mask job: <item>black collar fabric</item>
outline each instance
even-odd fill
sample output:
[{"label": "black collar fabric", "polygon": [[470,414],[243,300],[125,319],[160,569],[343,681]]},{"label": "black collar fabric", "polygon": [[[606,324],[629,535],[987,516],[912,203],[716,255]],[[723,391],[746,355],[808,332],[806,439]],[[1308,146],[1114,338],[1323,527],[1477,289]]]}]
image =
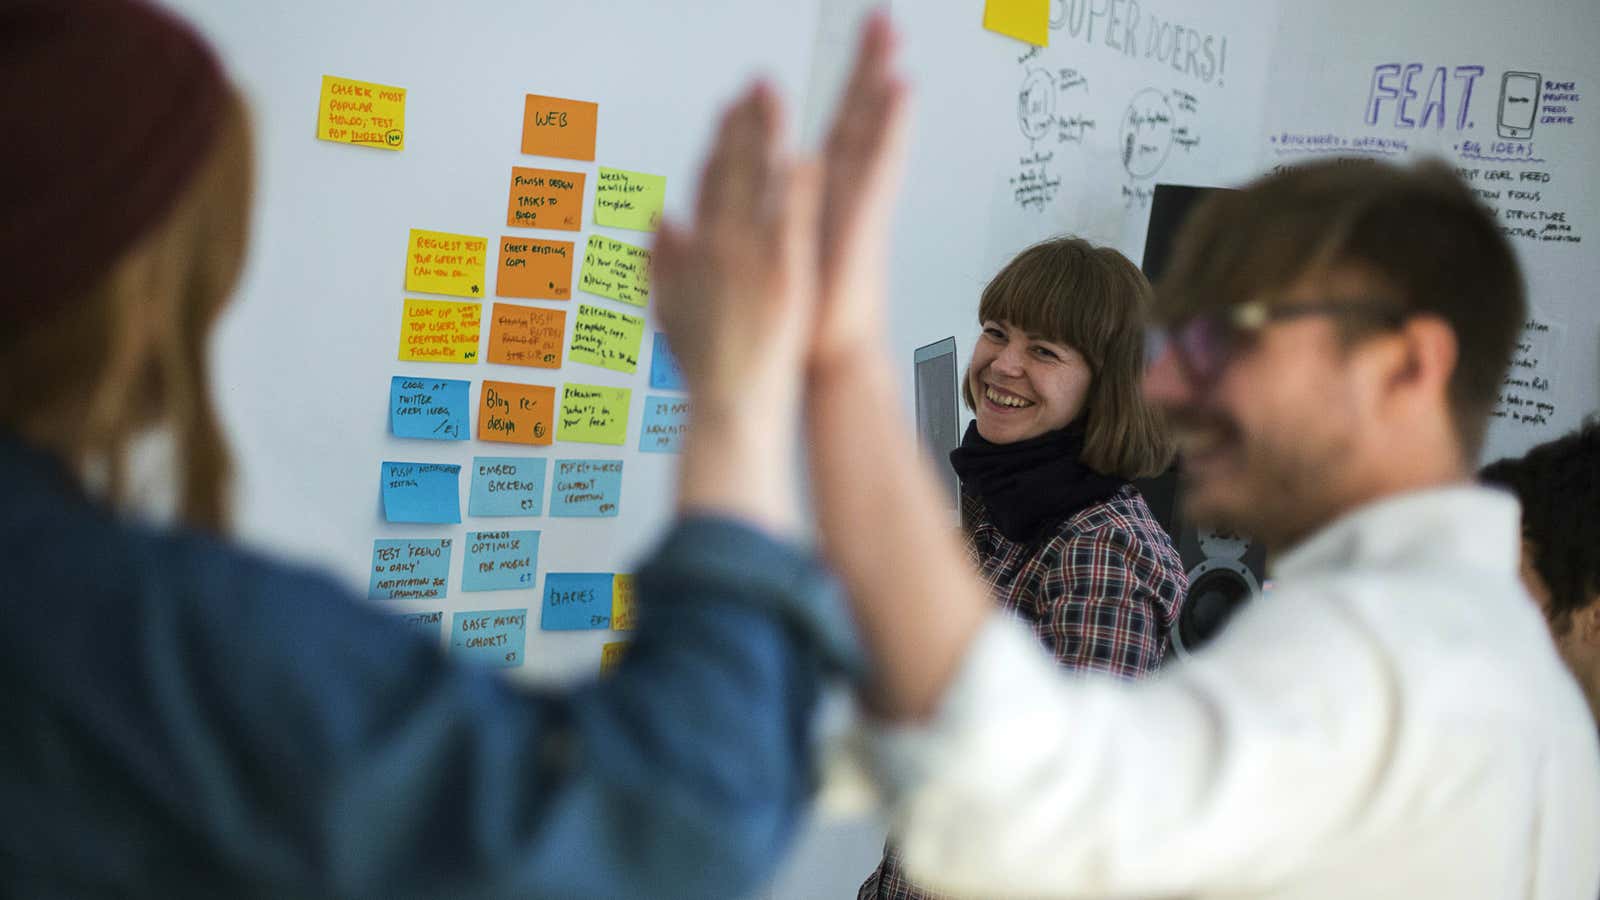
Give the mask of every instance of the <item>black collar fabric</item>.
[{"label": "black collar fabric", "polygon": [[1111,497],[1127,484],[1127,480],[1095,471],[1080,461],[1085,439],[1085,424],[1082,417],[1062,429],[1012,444],[993,444],[979,435],[975,421],[969,424],[960,447],[950,453],[950,460],[961,481],[963,491],[981,500],[998,529],[1011,542],[1032,543],[1047,527],[1056,525],[1087,507]]}]

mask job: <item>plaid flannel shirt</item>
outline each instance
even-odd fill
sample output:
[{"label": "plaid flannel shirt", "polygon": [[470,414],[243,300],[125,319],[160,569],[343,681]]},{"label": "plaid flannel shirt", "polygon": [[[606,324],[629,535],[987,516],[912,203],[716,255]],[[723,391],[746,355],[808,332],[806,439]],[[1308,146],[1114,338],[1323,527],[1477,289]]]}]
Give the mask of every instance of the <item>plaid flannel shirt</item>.
[{"label": "plaid flannel shirt", "polygon": [[[1033,543],[1009,541],[990,520],[981,501],[963,494],[963,520],[967,525],[967,546],[986,586],[1001,607],[1028,624],[1064,668],[1134,679],[1157,670],[1169,646],[1168,636],[1187,591],[1187,579],[1179,555],[1137,490],[1130,485],[1106,500],[1083,509]],[[884,860],[858,891],[858,900],[938,900],[939,896],[918,888],[908,879],[892,846],[886,846]]]}]

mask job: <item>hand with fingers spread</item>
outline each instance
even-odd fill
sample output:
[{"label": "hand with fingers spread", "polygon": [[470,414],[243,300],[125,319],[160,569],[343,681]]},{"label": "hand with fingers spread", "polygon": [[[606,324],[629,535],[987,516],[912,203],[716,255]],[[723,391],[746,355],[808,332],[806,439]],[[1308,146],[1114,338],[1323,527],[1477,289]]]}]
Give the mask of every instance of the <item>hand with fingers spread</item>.
[{"label": "hand with fingers spread", "polygon": [[853,352],[881,353],[887,298],[888,230],[896,197],[908,123],[907,88],[891,69],[896,41],[886,13],[874,13],[865,25],[855,64],[826,140],[823,163],[824,192],[822,203],[818,280],[820,311],[815,333],[813,364],[819,367],[851,358]]},{"label": "hand with fingers spread", "polygon": [[799,509],[789,460],[799,443],[797,432],[804,361],[814,314],[819,182],[815,166],[797,160],[783,143],[783,112],[772,89],[757,83],[727,110],[704,168],[692,225],[662,224],[653,255],[657,310],[691,393],[693,406],[680,479],[680,508],[733,514],[782,531],[794,529]]}]

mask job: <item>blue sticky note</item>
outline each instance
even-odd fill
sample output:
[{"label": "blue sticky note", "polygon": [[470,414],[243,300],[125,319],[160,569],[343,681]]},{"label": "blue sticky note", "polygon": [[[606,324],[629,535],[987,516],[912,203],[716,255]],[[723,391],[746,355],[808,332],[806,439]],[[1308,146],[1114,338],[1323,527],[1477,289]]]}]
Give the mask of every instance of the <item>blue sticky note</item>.
[{"label": "blue sticky note", "polygon": [[469,436],[469,417],[468,381],[394,376],[391,381],[390,402],[390,428],[395,437],[443,440],[467,440]]},{"label": "blue sticky note", "polygon": [[381,488],[385,517],[390,523],[460,523],[459,500],[459,465],[384,461],[381,468]]},{"label": "blue sticky note", "polygon": [[657,331],[654,336],[649,383],[650,388],[670,390],[686,390],[678,364],[668,348],[665,335]]},{"label": "blue sticky note", "polygon": [[466,662],[499,667],[514,667],[523,665],[526,633],[526,608],[461,612],[454,613],[449,652],[454,657]]},{"label": "blue sticky note", "polygon": [[573,630],[608,629],[611,624],[613,573],[548,573],[546,577],[540,628],[547,630]]},{"label": "blue sticky note", "polygon": [[435,539],[378,539],[374,541],[372,568],[368,598],[374,600],[417,599],[440,599],[445,597],[452,547],[452,538]]},{"label": "blue sticky note", "polygon": [[496,457],[474,457],[471,470],[471,482],[469,498],[469,514],[473,516],[540,516],[543,504],[543,490],[547,460],[543,458]]},{"label": "blue sticky note", "polygon": [[427,612],[404,614],[396,617],[404,627],[436,644],[440,639],[440,632],[442,620],[442,611],[431,611]]},{"label": "blue sticky note", "polygon": [[615,517],[619,513],[623,461],[607,459],[559,459],[555,461],[549,514],[553,517]]},{"label": "blue sticky note", "polygon": [[504,531],[470,532],[466,535],[463,569],[463,591],[483,591],[517,589],[534,589],[535,583],[540,531]]},{"label": "blue sticky note", "polygon": [[650,395],[646,397],[639,450],[644,452],[663,453],[681,453],[683,438],[688,425],[689,402],[686,398]]}]

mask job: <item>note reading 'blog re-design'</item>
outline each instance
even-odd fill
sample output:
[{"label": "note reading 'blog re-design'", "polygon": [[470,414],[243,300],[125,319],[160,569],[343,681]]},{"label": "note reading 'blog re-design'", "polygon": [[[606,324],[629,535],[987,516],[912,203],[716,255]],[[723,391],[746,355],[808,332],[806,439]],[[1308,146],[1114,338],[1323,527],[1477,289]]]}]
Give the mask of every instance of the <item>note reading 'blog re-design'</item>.
[{"label": "note reading 'blog re-design'", "polygon": [[540,627],[545,630],[576,630],[609,629],[612,603],[613,573],[548,573],[546,576]]},{"label": "note reading 'blog re-design'", "polygon": [[406,89],[398,87],[323,75],[318,110],[317,135],[320,140],[398,151],[404,149]]},{"label": "note reading 'blog re-design'", "polygon": [[506,225],[514,227],[529,227],[574,231],[581,230],[583,193],[586,178],[585,173],[513,166]]},{"label": "note reading 'blog re-design'", "polygon": [[395,437],[441,440],[468,440],[469,392],[470,382],[462,380],[429,379],[395,375],[391,380],[390,403],[390,430]]},{"label": "note reading 'blog re-design'", "polygon": [[550,445],[553,439],[554,387],[484,380],[480,400],[478,440],[538,445]]},{"label": "note reading 'blog re-design'", "polygon": [[522,154],[557,157],[589,161],[594,161],[598,111],[597,103],[530,94],[525,97],[525,110],[521,146]]},{"label": "note reading 'blog re-design'", "polygon": [[550,517],[614,517],[619,514],[623,462],[619,460],[597,459],[559,459],[555,461],[551,496]]},{"label": "note reading 'blog re-design'", "polygon": [[565,442],[574,442],[619,445],[625,444],[631,389],[569,383],[564,385],[558,437]]},{"label": "note reading 'blog re-design'", "polygon": [[421,599],[440,599],[446,597],[452,542],[450,538],[431,539],[378,539],[374,541],[372,571],[369,586],[368,600]]},{"label": "note reading 'blog re-design'", "polygon": [[459,612],[454,615],[449,651],[451,656],[469,663],[502,667],[522,666],[526,635],[526,608]]},{"label": "note reading 'blog re-design'", "polygon": [[481,320],[481,304],[469,302],[405,299],[403,307],[398,359],[408,361],[466,363],[477,363]]},{"label": "note reading 'blog re-design'", "polygon": [[494,303],[492,312],[487,359],[493,363],[527,366],[541,368],[558,368],[562,365],[566,312],[562,310],[553,310],[499,303]]},{"label": "note reading 'blog re-design'", "polygon": [[626,170],[599,167],[594,220],[596,225],[640,231],[655,231],[659,224],[665,201],[666,177]]},{"label": "note reading 'blog re-design'", "polygon": [[566,300],[571,298],[574,243],[524,238],[503,237],[500,242],[499,268],[496,289],[496,296],[534,299]]},{"label": "note reading 'blog re-design'", "polygon": [[644,308],[648,303],[650,288],[650,250],[600,235],[590,235],[588,239],[578,287],[586,292]]},{"label": "note reading 'blog re-design'", "polygon": [[477,236],[411,229],[409,233],[405,289],[409,291],[475,298],[484,296],[488,239]]},{"label": "note reading 'blog re-design'", "polygon": [[469,500],[469,515],[487,517],[522,516],[540,516],[543,504],[543,488],[548,459],[540,457],[526,458],[504,457],[473,457]]},{"label": "note reading 'blog re-design'", "polygon": [[468,592],[533,588],[535,584],[540,534],[537,530],[501,531],[468,532],[466,536],[463,569],[463,590]]},{"label": "note reading 'blog re-design'", "polygon": [[460,522],[459,501],[459,465],[447,464],[384,461],[381,468],[381,492],[386,521],[393,523],[447,524]]}]

